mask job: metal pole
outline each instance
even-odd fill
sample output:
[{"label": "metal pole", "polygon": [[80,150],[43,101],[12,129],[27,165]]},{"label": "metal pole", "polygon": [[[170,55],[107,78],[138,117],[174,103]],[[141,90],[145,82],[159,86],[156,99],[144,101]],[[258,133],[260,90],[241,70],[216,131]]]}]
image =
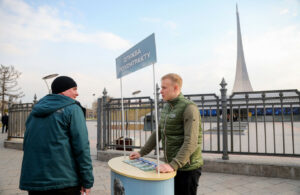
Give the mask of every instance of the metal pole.
[{"label": "metal pole", "polygon": [[120,79],[121,93],[121,100],[122,114],[122,127],[123,141],[124,153],[124,157],[126,157],[126,153],[125,150],[126,152],[125,145],[125,137],[124,122],[124,106],[123,101],[122,86],[122,76]]},{"label": "metal pole", "polygon": [[103,104],[102,106],[101,103],[102,99],[100,98],[98,98],[97,103],[98,104],[97,107],[97,150],[99,150],[103,149],[101,142],[101,131],[103,130],[102,126],[101,115],[102,114],[101,109],[103,108]]},{"label": "metal pole", "polygon": [[160,118],[159,105],[159,91],[160,89],[158,84],[156,82],[156,98],[158,111],[157,112],[157,117]]},{"label": "metal pole", "polygon": [[105,150],[106,149],[108,144],[107,141],[106,137],[108,129],[107,128],[107,115],[106,113],[108,112],[107,105],[107,92],[105,88],[104,88],[103,92],[102,103],[102,110],[101,108],[102,115],[101,117],[103,118],[102,129],[102,138],[103,142],[102,147],[103,145],[103,150]]},{"label": "metal pole", "polygon": [[[157,118],[160,118],[159,105],[159,91],[160,89],[158,84],[156,82],[156,94],[157,108],[157,113],[156,111],[157,115]],[[156,155],[157,152],[156,149],[154,154]],[[158,148],[160,148],[159,146]],[[152,121],[153,123],[153,120]],[[160,153],[160,150],[159,151]]]},{"label": "metal pole", "polygon": [[157,104],[156,91],[156,87],[155,82],[156,84],[155,77],[155,67],[153,63],[153,82],[154,92],[155,108],[155,118],[156,134],[156,146],[157,162],[157,168],[158,174],[160,173],[159,166],[159,145],[158,132],[159,134],[158,129],[158,117],[157,112],[158,114]]},{"label": "metal pole", "polygon": [[225,88],[227,84],[223,77],[221,84],[220,82],[221,87],[222,87],[220,91],[221,91],[221,95],[222,109],[222,120],[223,138],[223,154],[222,158],[223,160],[227,160],[229,159],[228,154],[228,147],[227,140],[228,142],[227,135],[227,99],[226,95],[227,89]]}]

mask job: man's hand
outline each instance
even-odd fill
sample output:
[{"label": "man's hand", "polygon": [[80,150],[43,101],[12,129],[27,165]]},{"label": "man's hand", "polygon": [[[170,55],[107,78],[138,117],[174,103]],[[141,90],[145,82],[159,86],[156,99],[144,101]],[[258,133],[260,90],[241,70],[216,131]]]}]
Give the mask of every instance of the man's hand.
[{"label": "man's hand", "polygon": [[[175,170],[168,164],[160,164],[159,167],[159,171],[162,173],[167,173],[172,172]],[[155,169],[158,171],[158,168]]]},{"label": "man's hand", "polygon": [[131,152],[129,156],[129,157],[131,160],[136,159],[141,157],[140,153],[136,152]]},{"label": "man's hand", "polygon": [[85,195],[89,195],[91,191],[91,189],[87,189],[83,187],[81,187],[81,192],[80,190],[81,194],[82,195],[84,195],[85,192]]}]

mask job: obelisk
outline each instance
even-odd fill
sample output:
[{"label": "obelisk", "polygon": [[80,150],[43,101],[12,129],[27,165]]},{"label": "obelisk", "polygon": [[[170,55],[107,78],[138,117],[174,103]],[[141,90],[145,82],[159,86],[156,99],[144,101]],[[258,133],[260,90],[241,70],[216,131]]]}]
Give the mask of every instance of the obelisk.
[{"label": "obelisk", "polygon": [[236,8],[237,26],[237,56],[236,71],[235,80],[233,88],[232,93],[236,92],[240,92],[253,91],[249,78],[245,61],[243,49],[242,38],[241,34],[239,17],[238,8],[236,4]]}]

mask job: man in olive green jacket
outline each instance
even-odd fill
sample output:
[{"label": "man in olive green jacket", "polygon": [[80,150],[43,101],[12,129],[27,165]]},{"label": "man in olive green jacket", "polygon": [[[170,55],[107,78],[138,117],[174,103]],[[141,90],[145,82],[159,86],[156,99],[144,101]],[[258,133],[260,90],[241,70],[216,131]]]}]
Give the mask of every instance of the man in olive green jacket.
[{"label": "man in olive green jacket", "polygon": [[[167,172],[177,171],[177,175],[175,177],[175,195],[197,195],[197,190],[198,182],[201,175],[201,167],[203,164],[201,149],[202,139],[200,115],[198,108],[193,102],[185,98],[184,97],[181,92],[182,80],[180,76],[176,74],[171,73],[162,77],[161,82],[161,93],[163,98],[166,102],[162,110],[159,125],[159,138],[162,142],[166,164],[161,164],[159,168],[160,172],[166,173]],[[156,132],[153,132],[149,139],[142,149],[138,152],[132,152],[129,158],[134,159],[143,156],[151,152],[156,145]]]}]

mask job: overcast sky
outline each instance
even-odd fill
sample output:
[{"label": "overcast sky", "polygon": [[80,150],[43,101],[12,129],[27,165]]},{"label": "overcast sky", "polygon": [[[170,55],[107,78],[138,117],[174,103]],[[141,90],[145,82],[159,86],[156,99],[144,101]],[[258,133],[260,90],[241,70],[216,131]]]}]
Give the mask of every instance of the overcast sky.
[{"label": "overcast sky", "polygon": [[[92,1],[75,0],[69,1],[47,0],[0,0],[0,64],[13,66],[22,73],[18,83],[25,93],[22,102],[31,102],[35,93],[40,98],[47,94],[47,87],[41,77],[51,74],[56,73],[73,77],[78,85],[79,95],[78,100],[90,108],[92,101],[102,94],[105,86],[110,96],[120,97],[120,83],[116,76],[115,58],[152,33],[155,33],[157,52],[156,77],[158,83],[160,77],[166,73],[173,72],[180,74],[183,78],[183,93],[187,94],[214,93],[219,94],[220,84],[223,76],[228,84],[228,92],[231,93],[234,81],[236,61],[236,3],[238,3],[246,64],[253,90],[300,89],[300,0],[242,0],[178,1],[174,0],[158,1],[123,0],[109,1],[96,0]],[[142,90],[141,96],[153,96],[152,66],[149,66],[123,78],[123,92],[125,97],[130,97],[133,91]],[[49,86],[53,80],[49,80]]]}]

